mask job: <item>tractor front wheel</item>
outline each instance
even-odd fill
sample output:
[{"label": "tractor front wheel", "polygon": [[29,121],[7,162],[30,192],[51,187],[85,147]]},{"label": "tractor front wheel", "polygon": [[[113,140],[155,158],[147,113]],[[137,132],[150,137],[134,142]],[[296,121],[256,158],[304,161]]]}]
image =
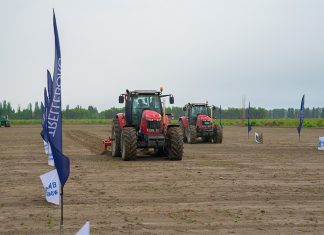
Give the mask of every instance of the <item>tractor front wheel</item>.
[{"label": "tractor front wheel", "polygon": [[197,139],[197,134],[196,127],[194,125],[190,125],[188,129],[187,127],[186,134],[187,143],[191,144],[195,144]]},{"label": "tractor front wheel", "polygon": [[182,160],[183,152],[183,136],[180,127],[169,127],[167,131],[167,143],[166,149],[168,157],[168,159],[173,160]]},{"label": "tractor front wheel", "polygon": [[120,126],[118,122],[116,124],[114,121],[112,128],[112,148],[111,146],[112,152],[112,156],[115,157],[120,157],[121,155],[121,130]]},{"label": "tractor front wheel", "polygon": [[121,156],[124,161],[136,160],[137,140],[136,132],[135,128],[131,127],[125,127],[122,129],[121,138]]}]

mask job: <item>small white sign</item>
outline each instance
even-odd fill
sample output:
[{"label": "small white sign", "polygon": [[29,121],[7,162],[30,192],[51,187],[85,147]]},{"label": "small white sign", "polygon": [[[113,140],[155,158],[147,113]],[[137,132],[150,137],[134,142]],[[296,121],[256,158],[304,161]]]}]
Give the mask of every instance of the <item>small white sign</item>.
[{"label": "small white sign", "polygon": [[319,137],[318,150],[324,150],[324,137]]},{"label": "small white sign", "polygon": [[48,165],[53,166],[55,166],[54,160],[50,144],[48,144]]},{"label": "small white sign", "polygon": [[60,182],[58,174],[56,169],[53,170],[48,172],[40,176],[44,189],[45,196],[47,201],[54,204],[59,205],[60,203]]},{"label": "small white sign", "polygon": [[259,135],[256,131],[255,134],[255,141],[258,145],[260,143],[259,139]]},{"label": "small white sign", "polygon": [[255,133],[255,142],[258,144],[263,144],[263,133],[260,133],[260,134],[256,132]]},{"label": "small white sign", "polygon": [[75,235],[90,235],[90,223],[88,220],[83,226]]}]

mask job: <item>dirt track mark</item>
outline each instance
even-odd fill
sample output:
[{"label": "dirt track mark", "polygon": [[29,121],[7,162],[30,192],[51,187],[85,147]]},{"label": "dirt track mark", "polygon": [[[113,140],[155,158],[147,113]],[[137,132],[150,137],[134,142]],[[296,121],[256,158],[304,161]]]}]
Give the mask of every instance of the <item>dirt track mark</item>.
[{"label": "dirt track mark", "polygon": [[88,132],[80,130],[69,130],[65,132],[66,136],[71,139],[75,142],[88,149],[92,152],[96,154],[101,154],[103,150],[102,144],[101,143],[102,139],[96,135],[90,134]]}]

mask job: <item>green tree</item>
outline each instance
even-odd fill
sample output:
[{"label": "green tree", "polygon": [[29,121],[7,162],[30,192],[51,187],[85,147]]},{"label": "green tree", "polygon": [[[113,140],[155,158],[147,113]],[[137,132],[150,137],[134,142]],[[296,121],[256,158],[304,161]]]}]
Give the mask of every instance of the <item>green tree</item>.
[{"label": "green tree", "polygon": [[39,108],[39,103],[37,102],[35,102],[34,110],[33,114],[33,118],[37,119],[41,119],[42,117],[42,112],[40,106]]}]

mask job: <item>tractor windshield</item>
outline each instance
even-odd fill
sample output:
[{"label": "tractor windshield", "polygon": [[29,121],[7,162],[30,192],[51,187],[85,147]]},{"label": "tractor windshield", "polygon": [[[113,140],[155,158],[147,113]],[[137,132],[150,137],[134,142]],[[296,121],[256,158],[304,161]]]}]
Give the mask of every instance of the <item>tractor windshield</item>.
[{"label": "tractor windshield", "polygon": [[133,112],[141,111],[144,109],[148,109],[161,113],[161,106],[160,97],[155,95],[154,96],[148,95],[140,95],[138,96],[134,96],[133,99]]},{"label": "tractor windshield", "polygon": [[197,116],[199,114],[208,115],[209,117],[210,113],[208,109],[208,107],[204,106],[193,106],[191,112],[193,117]]},{"label": "tractor windshield", "polygon": [[135,125],[138,125],[139,124],[143,110],[146,109],[152,110],[160,114],[162,114],[162,109],[160,97],[157,95],[138,95],[132,97],[132,103],[133,121]]}]

